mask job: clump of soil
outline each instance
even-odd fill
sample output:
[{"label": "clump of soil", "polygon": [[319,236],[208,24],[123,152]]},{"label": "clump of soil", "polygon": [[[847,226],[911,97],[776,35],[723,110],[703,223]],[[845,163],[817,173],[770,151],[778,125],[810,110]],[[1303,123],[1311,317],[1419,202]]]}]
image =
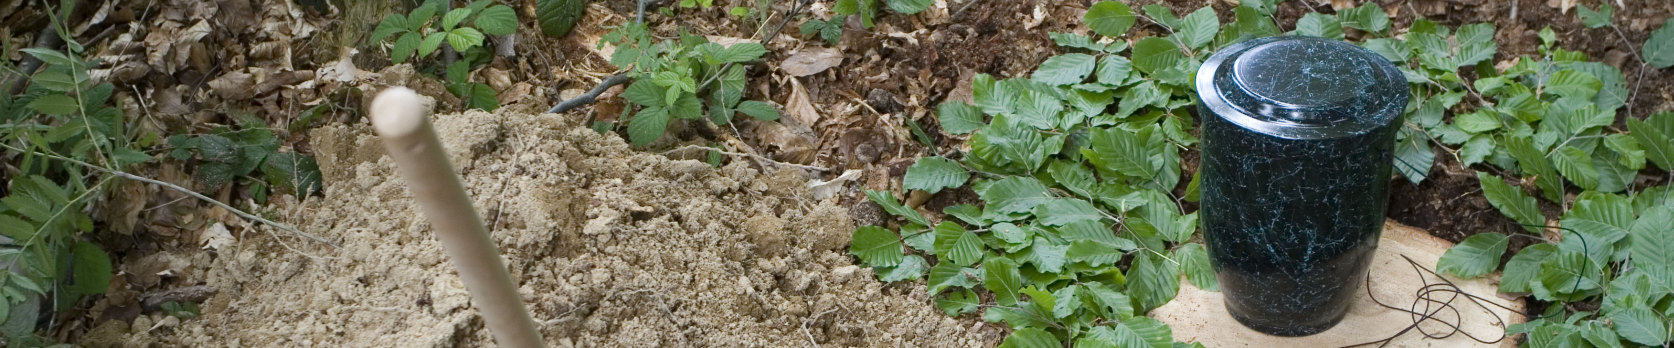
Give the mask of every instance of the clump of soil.
[{"label": "clump of soil", "polygon": [[[935,310],[922,284],[887,286],[875,280],[870,269],[855,266],[844,252],[854,224],[835,200],[811,201],[802,173],[788,170],[762,174],[742,162],[720,167],[632,151],[620,138],[584,129],[578,116],[470,112],[436,117],[436,127],[504,256],[548,344],[560,347],[649,347],[672,346],[772,347],[817,345],[990,347],[1004,329],[966,317],[953,319]],[[220,292],[203,304],[201,318],[180,321],[160,314],[105,322],[82,338],[86,346],[391,346],[418,347],[484,346],[493,343],[464,288],[376,138],[365,124],[327,126],[311,134],[328,187],[324,198],[276,203],[281,219],[340,245],[336,248],[253,234],[221,250],[191,273]]]}]

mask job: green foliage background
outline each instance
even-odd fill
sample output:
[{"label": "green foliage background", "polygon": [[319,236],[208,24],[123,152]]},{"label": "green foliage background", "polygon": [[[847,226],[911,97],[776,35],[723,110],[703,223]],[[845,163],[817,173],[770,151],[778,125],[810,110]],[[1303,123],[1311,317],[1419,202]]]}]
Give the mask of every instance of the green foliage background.
[{"label": "green foliage background", "polygon": [[[970,134],[968,153],[922,158],[907,171],[902,188],[933,192],[970,185],[983,204],[947,207],[944,221],[932,221],[886,192],[870,191],[867,197],[901,220],[894,230],[872,225],[855,230],[851,252],[885,281],[923,280],[948,315],[979,312],[987,321],[1004,322],[1016,331],[1001,346],[1024,347],[1162,347],[1195,345],[1174,341],[1169,328],[1143,314],[1173,299],[1182,277],[1207,290],[1218,288],[1204,248],[1197,240],[1197,215],[1180,209],[1182,202],[1196,201],[1196,178],[1182,178],[1179,153],[1194,150],[1191,76],[1215,48],[1258,37],[1287,34],[1343,39],[1350,28],[1365,33],[1357,43],[1399,65],[1413,92],[1397,142],[1396,169],[1415,185],[1426,179],[1439,149],[1466,166],[1492,171],[1478,174],[1489,202],[1508,217],[1527,227],[1530,235],[1478,234],[1449,251],[1438,266],[1444,273],[1473,278],[1496,271],[1512,237],[1537,238],[1548,228],[1562,229],[1565,238],[1524,248],[1506,265],[1500,291],[1554,303],[1544,315],[1507,329],[1510,334],[1529,333],[1525,346],[1605,346],[1662,345],[1669,340],[1668,318],[1674,315],[1674,201],[1668,186],[1636,187],[1634,178],[1643,171],[1674,169],[1674,113],[1660,113],[1643,120],[1628,118],[1626,131],[1611,126],[1629,97],[1621,71],[1558,47],[1551,29],[1542,32],[1538,57],[1517,57],[1506,68],[1495,67],[1494,25],[1483,23],[1450,28],[1422,19],[1397,34],[1383,9],[1372,3],[1330,14],[1308,13],[1286,34],[1271,20],[1277,1],[1246,0],[1234,10],[1232,23],[1220,23],[1214,10],[1206,7],[1181,16],[1155,4],[1137,11],[1117,1],[1096,2],[1082,19],[1093,35],[1051,33],[1063,53],[1045,60],[1028,78],[1001,79],[979,74],[973,81],[974,105],[954,101],[938,106],[940,125],[949,134]],[[1673,20],[1652,34],[1640,57],[1651,69],[1674,65],[1674,35]],[[1125,36],[1140,19],[1163,27],[1169,35],[1133,39]],[[1583,11],[1580,19],[1593,28],[1609,26],[1610,7]],[[1539,209],[1541,198],[1564,208],[1559,226],[1549,226]],[[1535,197],[1503,179],[1534,182]],[[1572,310],[1566,303],[1602,303],[1597,311]],[[823,23],[803,25],[805,34],[824,34]],[[867,16],[866,1],[858,1],[856,13]]]}]

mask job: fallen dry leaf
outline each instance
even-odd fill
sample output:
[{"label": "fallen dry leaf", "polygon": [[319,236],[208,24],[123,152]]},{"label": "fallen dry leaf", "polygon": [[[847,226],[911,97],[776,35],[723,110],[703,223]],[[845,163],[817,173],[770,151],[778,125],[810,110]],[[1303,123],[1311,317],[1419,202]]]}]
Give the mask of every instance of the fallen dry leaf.
[{"label": "fallen dry leaf", "polygon": [[810,127],[817,124],[820,119],[820,115],[818,110],[813,104],[806,90],[796,78],[789,78],[791,89],[790,95],[784,104],[787,114],[795,119],[799,124]]},{"label": "fallen dry leaf", "polygon": [[780,64],[780,69],[794,77],[801,77],[819,73],[841,64],[844,58],[840,50],[833,48],[805,48],[794,53]]},{"label": "fallen dry leaf", "polygon": [[822,201],[836,195],[843,188],[845,184],[859,178],[862,174],[862,170],[853,169],[845,171],[837,177],[826,181],[822,181],[815,179],[809,181],[807,185],[810,191],[812,198],[816,201]]},{"label": "fallen dry leaf", "polygon": [[216,78],[208,82],[209,87],[224,99],[236,101],[249,99],[255,96],[255,92],[251,88],[255,81],[254,75],[243,71],[233,71]]},{"label": "fallen dry leaf", "polygon": [[205,250],[221,250],[225,247],[236,243],[236,240],[224,224],[217,222],[199,233],[198,241]]}]

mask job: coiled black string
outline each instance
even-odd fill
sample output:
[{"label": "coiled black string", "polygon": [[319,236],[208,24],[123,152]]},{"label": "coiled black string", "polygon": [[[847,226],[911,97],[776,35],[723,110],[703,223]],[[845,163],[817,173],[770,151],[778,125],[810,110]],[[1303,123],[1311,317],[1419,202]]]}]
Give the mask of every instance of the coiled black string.
[{"label": "coiled black string", "polygon": [[[1488,344],[1498,343],[1507,337],[1502,330],[1500,337],[1490,340],[1480,337],[1465,330],[1462,321],[1462,312],[1453,304],[1461,298],[1494,317],[1495,326],[1502,327],[1507,325],[1504,319],[1493,312],[1493,307],[1513,312],[1517,310],[1495,302],[1487,298],[1467,292],[1452,282],[1406,256],[1401,255],[1425,284],[1414,292],[1415,298],[1406,309],[1380,301],[1371,290],[1370,273],[1364,281],[1368,297],[1380,306],[1392,310],[1409,313],[1414,322],[1396,333],[1384,339],[1346,346],[1344,348],[1375,345],[1383,347],[1409,332],[1416,330],[1431,339],[1444,339],[1457,334],[1461,334],[1479,343]],[[1423,326],[1427,322],[1439,323],[1448,329],[1432,332]],[[1437,316],[1445,311],[1449,311],[1460,321],[1449,321]],[[1431,283],[1430,276],[1440,279],[1440,283]]]}]

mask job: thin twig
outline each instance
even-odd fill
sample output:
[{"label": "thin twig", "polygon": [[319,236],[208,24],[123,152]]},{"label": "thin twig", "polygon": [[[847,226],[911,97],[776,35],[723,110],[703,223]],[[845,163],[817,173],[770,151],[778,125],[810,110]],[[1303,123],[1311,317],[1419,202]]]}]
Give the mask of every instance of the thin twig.
[{"label": "thin twig", "polygon": [[747,157],[777,165],[793,167],[807,170],[823,172],[829,172],[833,170],[822,167],[782,162],[760,155],[748,153],[731,152],[709,147],[694,145],[688,145],[662,152],[663,155],[682,151],[695,150],[713,151],[725,155],[743,157]]},{"label": "thin twig", "polygon": [[547,111],[547,113],[562,113],[583,105],[591,104],[596,101],[597,97],[605,91],[612,87],[625,83],[631,80],[625,73],[610,76],[602,80],[600,84],[588,92],[584,94],[571,99],[562,101]]},{"label": "thin twig", "polygon": [[161,186],[178,192],[186,194],[198,199],[215,205],[243,218],[265,224],[310,240],[336,248],[337,245],[321,238],[301,231],[288,225],[266,219],[243,211],[227,204],[211,198],[189,189],[170,183],[140,176],[118,170],[95,165],[90,163],[58,155],[21,149],[7,144],[0,144],[0,146],[15,151],[32,153],[46,157],[63,161],[123,178]]}]

